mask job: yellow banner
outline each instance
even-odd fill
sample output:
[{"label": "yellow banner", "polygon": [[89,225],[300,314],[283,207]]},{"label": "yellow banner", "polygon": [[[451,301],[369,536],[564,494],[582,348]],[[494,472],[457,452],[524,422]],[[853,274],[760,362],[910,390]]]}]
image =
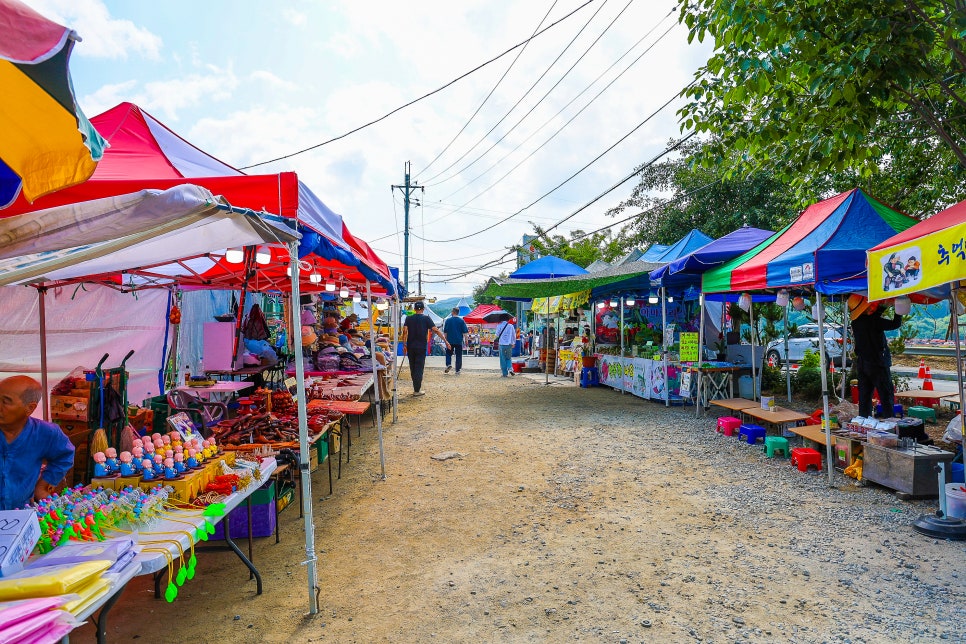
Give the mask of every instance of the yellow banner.
[{"label": "yellow banner", "polygon": [[569,311],[580,307],[588,302],[590,298],[590,290],[586,290],[575,293],[559,296],[553,296],[549,298],[534,298],[532,302],[531,307],[535,314],[554,314]]},{"label": "yellow banner", "polygon": [[966,222],[925,236],[909,242],[889,247],[882,250],[868,252],[869,300],[881,300],[928,289],[966,278]]}]

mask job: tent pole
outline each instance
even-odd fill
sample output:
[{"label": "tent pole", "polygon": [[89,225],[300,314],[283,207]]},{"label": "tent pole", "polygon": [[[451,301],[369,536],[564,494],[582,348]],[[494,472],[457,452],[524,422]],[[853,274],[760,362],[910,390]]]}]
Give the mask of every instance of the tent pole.
[{"label": "tent pole", "polygon": [[[376,361],[373,358],[372,363],[373,385],[376,389],[377,395],[376,412],[377,430],[379,446],[381,473],[382,480],[386,480],[384,451],[382,429],[381,399],[379,395],[378,380],[378,373]],[[366,282],[367,294],[367,301],[371,312],[372,309],[372,302],[371,283],[368,279]]]},{"label": "tent pole", "polygon": [[46,322],[46,315],[45,296],[47,288],[42,286],[38,288],[39,304],[40,340],[40,357],[42,405],[43,421],[50,421],[48,382],[47,353]]},{"label": "tent pole", "polygon": [[[301,342],[294,342],[295,366],[297,386],[296,392],[299,434],[299,464],[302,492],[302,507],[304,519],[306,564],[308,573],[308,586],[309,614],[314,615],[318,613],[317,593],[319,589],[317,578],[317,561],[315,546],[313,497],[310,464],[307,420],[305,379],[302,346]],[[301,329],[300,313],[301,307],[293,304],[300,301],[299,282],[298,243],[294,242],[289,244],[292,306],[290,307],[292,328]]]},{"label": "tent pole", "polygon": [[823,420],[826,442],[826,454],[829,486],[833,486],[833,472],[834,466],[831,433],[827,371],[827,359],[824,338],[824,309],[823,298],[820,293],[816,293],[817,297],[817,312],[819,331],[820,362],[823,404]]},{"label": "tent pole", "polygon": [[[696,418],[700,416],[701,405],[702,379],[702,373],[699,366],[703,363],[704,353],[704,346],[705,324],[704,320],[705,314],[705,293],[699,293],[699,349],[697,378],[695,403],[696,409]],[[692,374],[696,372],[692,371]]]},{"label": "tent pole", "polygon": [[[391,370],[392,380],[392,409],[393,413],[392,422],[394,425],[397,420],[398,393],[397,382],[398,372],[396,368],[396,356],[398,345],[398,325],[401,313],[400,308],[400,302],[398,294],[393,299],[391,307],[392,315],[391,327],[392,331],[392,345],[391,354],[393,357],[393,366]],[[374,348],[374,336],[371,331],[371,347]]]},{"label": "tent pole", "polygon": [[785,359],[785,372],[787,395],[787,401],[790,403],[792,399],[791,394],[790,361],[788,341],[788,319],[790,302],[785,304],[784,314],[783,331]]},{"label": "tent pole", "polygon": [[756,367],[756,333],[754,317],[754,307],[753,296],[751,296],[751,301],[749,307],[750,333],[751,335],[751,364],[752,386],[752,400],[758,400],[759,391],[757,386]]},{"label": "tent pole", "polygon": [[550,307],[549,296],[546,301],[546,306],[545,327],[544,334],[546,339],[545,358],[545,385],[549,385],[550,348],[550,329],[549,325]]},{"label": "tent pole", "polygon": [[847,300],[841,296],[843,319],[843,323],[841,336],[842,338],[842,357],[841,361],[842,373],[842,394],[841,399],[846,401],[846,397],[848,382],[848,367],[847,355],[848,337],[850,326],[849,322]]},{"label": "tent pole", "polygon": [[[958,297],[960,289],[958,282],[955,282],[951,289],[950,314],[952,317],[956,360],[957,366],[957,391],[962,401],[963,391],[963,380],[962,355],[960,339],[959,318],[959,301]],[[966,420],[964,420],[964,415],[960,413],[960,426],[961,436],[966,434]]]},{"label": "tent pole", "polygon": [[619,324],[620,337],[621,371],[621,385],[620,390],[622,395],[625,393],[623,385],[623,362],[625,358],[625,331],[624,308],[624,299],[622,294],[619,298],[620,326]]},{"label": "tent pole", "polygon": [[666,287],[661,286],[662,306],[662,361],[663,373],[665,380],[665,391],[664,395],[666,408],[670,406],[670,382],[668,370],[668,360],[667,356],[668,352],[667,333],[667,294]]}]

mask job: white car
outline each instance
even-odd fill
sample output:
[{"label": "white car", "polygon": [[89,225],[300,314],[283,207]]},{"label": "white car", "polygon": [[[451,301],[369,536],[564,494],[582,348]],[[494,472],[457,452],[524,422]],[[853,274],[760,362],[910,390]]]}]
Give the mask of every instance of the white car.
[{"label": "white car", "polygon": [[[790,362],[795,363],[801,362],[808,350],[819,352],[819,331],[817,323],[806,323],[798,326],[795,336],[788,339],[788,350]],[[826,325],[824,329],[826,352],[827,356],[837,364],[841,364],[842,352],[842,330],[840,326]],[[773,366],[781,366],[785,361],[785,342],[782,337],[769,343],[766,348],[765,355],[766,363]]]}]

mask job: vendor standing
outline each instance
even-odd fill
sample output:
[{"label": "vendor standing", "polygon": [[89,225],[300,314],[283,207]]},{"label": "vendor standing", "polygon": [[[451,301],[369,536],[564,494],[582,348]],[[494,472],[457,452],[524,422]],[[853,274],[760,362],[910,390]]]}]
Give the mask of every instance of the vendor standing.
[{"label": "vendor standing", "polygon": [[4,438],[0,443],[0,510],[9,510],[23,507],[32,500],[39,500],[51,495],[74,463],[74,447],[68,438],[57,425],[31,417],[42,397],[42,390],[38,381],[26,376],[13,376],[0,381],[0,429]]},{"label": "vendor standing", "polygon": [[881,317],[882,311],[878,303],[871,303],[865,298],[854,293],[848,300],[855,350],[855,364],[858,382],[859,415],[865,417],[873,417],[873,391],[877,389],[884,416],[891,416],[894,404],[894,393],[891,375],[891,355],[885,331],[898,329],[902,323],[902,316],[896,313],[891,321]]}]

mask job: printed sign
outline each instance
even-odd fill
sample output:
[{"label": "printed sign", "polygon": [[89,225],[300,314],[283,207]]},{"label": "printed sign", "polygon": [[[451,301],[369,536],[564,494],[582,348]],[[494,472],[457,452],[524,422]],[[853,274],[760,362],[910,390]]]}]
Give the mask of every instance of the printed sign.
[{"label": "printed sign", "polygon": [[[963,237],[953,243],[939,242],[936,247],[932,263],[926,260],[919,245],[910,245],[898,250],[892,250],[879,256],[875,265],[869,264],[869,289],[870,299],[881,299],[901,294],[914,292],[961,278],[966,265],[962,260],[966,257]],[[928,283],[924,281],[924,276],[928,276]],[[870,261],[874,261],[871,252]]]},{"label": "printed sign", "polygon": [[696,362],[700,360],[699,341],[699,333],[683,332],[680,335],[680,360],[683,362]]}]

